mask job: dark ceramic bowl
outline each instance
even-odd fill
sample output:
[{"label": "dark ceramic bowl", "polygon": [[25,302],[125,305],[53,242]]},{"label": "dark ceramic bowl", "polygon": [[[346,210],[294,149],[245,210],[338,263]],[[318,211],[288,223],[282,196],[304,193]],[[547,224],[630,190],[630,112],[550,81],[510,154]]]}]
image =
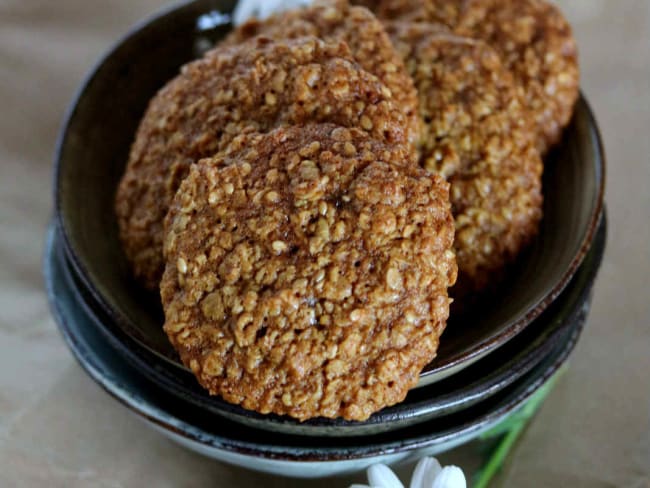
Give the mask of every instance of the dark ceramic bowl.
[{"label": "dark ceramic bowl", "polygon": [[69,347],[85,371],[111,395],[154,428],[184,446],[224,462],[285,476],[310,477],[314,478],[360,470],[379,462],[390,464],[446,451],[477,437],[517,411],[556,374],[566,362],[575,345],[584,324],[584,315],[578,316],[568,336],[557,344],[545,359],[528,373],[486,401],[457,413],[391,432],[361,437],[306,437],[259,430],[214,415],[202,408],[159,387],[126,361],[119,360],[119,354],[78,304],[76,293],[67,286],[62,260],[56,259],[51,239],[46,248],[45,265],[45,281],[54,317]]},{"label": "dark ceramic bowl", "polygon": [[[124,333],[154,354],[182,367],[161,328],[163,318],[158,296],[144,292],[133,280],[119,243],[113,201],[116,188],[123,171],[135,130],[149,100],[161,86],[178,72],[180,66],[228,31],[227,16],[234,2],[199,0],[171,9],[138,26],[101,61],[86,81],[72,106],[57,147],[55,186],[56,218],[68,256],[84,286],[93,296],[104,312]],[[544,181],[545,199],[544,217],[539,238],[520,260],[512,277],[503,284],[498,295],[482,308],[480,315],[451,319],[435,361],[422,371],[420,385],[430,384],[456,373],[509,341],[539,316],[562,291],[578,268],[593,240],[603,203],[604,181],[604,159],[596,123],[585,99],[581,98],[577,104],[574,118],[561,144],[547,159]]]},{"label": "dark ceramic bowl", "polygon": [[600,265],[605,245],[606,223],[604,218],[592,247],[572,280],[561,295],[528,328],[507,344],[454,376],[433,384],[411,391],[403,403],[381,410],[364,422],[348,422],[341,420],[315,419],[301,423],[286,417],[257,414],[209,395],[198,384],[192,374],[171,365],[135,342],[110,320],[80,283],[62,250],[59,236],[55,234],[52,246],[52,259],[57,259],[69,294],[83,310],[85,315],[118,353],[132,364],[141,374],[172,395],[207,412],[213,413],[255,428],[297,435],[320,436],[362,436],[395,430],[464,410],[486,400],[509,386],[527,374],[548,356],[554,348],[564,341],[575,324],[583,321],[590,304],[590,293]]}]

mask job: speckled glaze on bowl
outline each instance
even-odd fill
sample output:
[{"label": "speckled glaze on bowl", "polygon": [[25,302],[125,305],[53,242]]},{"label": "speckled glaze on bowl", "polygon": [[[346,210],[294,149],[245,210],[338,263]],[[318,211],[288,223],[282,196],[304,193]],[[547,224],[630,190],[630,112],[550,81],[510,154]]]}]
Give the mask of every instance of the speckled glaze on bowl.
[{"label": "speckled glaze on bowl", "polygon": [[318,436],[349,436],[370,435],[395,430],[461,411],[485,401],[511,385],[543,361],[558,344],[563,342],[575,324],[584,320],[590,306],[590,293],[600,265],[605,245],[607,223],[604,219],[591,249],[571,282],[557,300],[523,332],[510,342],[456,375],[440,382],[412,391],[402,403],[379,411],[366,422],[348,422],[343,420],[313,419],[303,423],[284,417],[257,414],[209,395],[198,384],[191,374],[168,364],[132,340],[110,321],[80,284],[62,251],[58,234],[54,236],[52,254],[59,263],[67,292],[83,310],[86,318],[92,320],[94,326],[120,355],[127,360],[144,376],[170,394],[203,410],[255,428],[295,435]]},{"label": "speckled glaze on bowl", "polygon": [[[72,106],[60,137],[56,155],[55,194],[56,221],[63,237],[66,252],[84,285],[111,320],[136,342],[178,367],[183,367],[161,329],[163,318],[158,296],[142,290],[132,279],[118,240],[113,204],[115,190],[124,168],[135,130],[149,100],[161,86],[178,72],[179,67],[224,35],[229,29],[227,14],[235,3],[215,0],[198,0],[167,10],[136,27],[109,52],[87,79]],[[605,174],[604,157],[596,123],[585,99],[581,98],[576,107],[575,115],[562,143],[547,160],[544,180],[545,214],[539,238],[521,259],[510,280],[503,284],[500,293],[483,308],[480,315],[464,317],[462,321],[451,319],[436,359],[421,374],[420,385],[430,384],[454,374],[498,348],[522,331],[556,299],[579,267],[594,237],[603,202]]]},{"label": "speckled glaze on bowl", "polygon": [[44,264],[45,282],[53,314],[66,342],[84,370],[107,392],[155,429],[183,446],[220,461],[260,471],[286,476],[316,478],[357,471],[379,462],[391,464],[446,451],[477,437],[517,411],[535,392],[549,381],[568,360],[584,325],[584,317],[574,325],[569,335],[534,369],[504,390],[481,404],[454,414],[388,433],[356,437],[313,437],[289,435],[254,429],[216,416],[161,389],[122,359],[79,306],[74,293],[67,287],[61,261],[54,256],[51,232],[48,240]]}]

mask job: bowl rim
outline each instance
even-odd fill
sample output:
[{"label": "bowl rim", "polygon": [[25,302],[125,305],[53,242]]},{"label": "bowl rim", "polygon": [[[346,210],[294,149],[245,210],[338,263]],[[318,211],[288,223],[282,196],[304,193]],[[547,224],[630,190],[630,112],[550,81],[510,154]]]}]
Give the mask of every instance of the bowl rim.
[{"label": "bowl rim", "polygon": [[[597,185],[594,205],[578,250],[559,280],[543,294],[541,298],[516,320],[492,335],[482,340],[429,371],[425,369],[420,375],[420,384],[429,384],[453,374],[462,366],[468,366],[488,353],[493,351],[513,338],[535,319],[555,300],[568,284],[585,257],[596,234],[604,205],[604,199],[606,184],[606,156],[602,135],[593,111],[581,90],[574,110],[583,109],[586,115],[591,139],[595,144],[594,151],[596,155],[594,163],[597,176]],[[199,5],[203,0],[186,0],[165,7],[136,23],[109,48],[99,59],[88,73],[75,94],[67,111],[57,139],[54,156],[54,183],[53,194],[56,224],[62,238],[66,253],[78,276],[95,299],[114,321],[127,330],[131,330],[132,326],[120,311],[116,309],[95,284],[87,267],[74,246],[74,240],[67,226],[67,221],[62,210],[61,178],[65,162],[62,156],[67,143],[70,127],[74,120],[80,102],[88,88],[99,74],[107,61],[127,42],[155,23],[177,14],[184,9],[190,9]],[[171,361],[159,352],[153,351],[160,356]],[[437,379],[426,380],[434,374]]]},{"label": "bowl rim", "polygon": [[[235,453],[253,458],[295,462],[333,462],[402,453],[444,444],[454,439],[477,434],[509,415],[519,410],[532,395],[545,385],[564,367],[572,353],[586,325],[586,321],[576,324],[567,334],[565,341],[554,348],[550,356],[518,382],[493,405],[472,419],[464,419],[454,427],[437,432],[419,430],[404,437],[399,436],[399,430],[388,434],[388,440],[373,440],[373,436],[359,436],[354,439],[369,441],[360,445],[334,445],[329,446],[262,443],[240,439],[236,435],[228,437],[217,432],[210,432],[148,399],[137,390],[131,391],[119,381],[118,375],[107,370],[110,366],[98,364],[95,351],[81,343],[86,340],[79,337],[83,332],[73,333],[69,322],[74,321],[63,312],[59,303],[54,276],[56,272],[49,257],[53,232],[49,232],[43,262],[45,282],[50,308],[62,337],[81,368],[106,392],[140,418],[191,443],[222,451]],[[141,374],[128,365],[128,369],[145,382]],[[265,432],[267,436],[284,435]],[[185,405],[185,401],[177,400],[178,404]],[[111,345],[106,342],[107,348],[112,349]],[[159,387],[152,384],[154,390]],[[290,434],[289,438],[297,438]]]}]

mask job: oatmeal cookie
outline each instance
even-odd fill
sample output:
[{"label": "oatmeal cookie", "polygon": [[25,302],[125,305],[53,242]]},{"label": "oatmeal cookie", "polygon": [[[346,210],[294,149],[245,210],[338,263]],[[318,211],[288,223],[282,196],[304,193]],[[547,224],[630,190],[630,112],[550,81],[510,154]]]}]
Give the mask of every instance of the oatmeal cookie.
[{"label": "oatmeal cookie", "polygon": [[541,154],[545,154],[549,149],[560,141],[563,130],[570,121],[579,92],[579,71],[576,44],[571,27],[558,8],[545,0],[469,0],[456,29],[457,33],[484,40],[498,52],[504,64],[514,75],[515,79],[525,90],[527,106],[534,116],[536,129],[539,135],[537,146]]},{"label": "oatmeal cookie", "polygon": [[544,0],[378,0],[361,2],[369,6],[384,20],[412,21],[441,23],[460,35],[483,40],[496,50],[501,57],[505,67],[513,73],[516,81],[525,88],[527,107],[534,115],[538,138],[537,147],[542,155],[560,141],[563,130],[569,122],[579,93],[579,70],[576,44],[570,25],[557,7]]},{"label": "oatmeal cookie", "polygon": [[347,0],[319,1],[314,6],[280,13],[262,21],[254,19],[250,20],[234,30],[223,42],[224,45],[238,44],[249,38],[259,35],[282,39],[310,36],[321,38],[327,41],[344,41],[349,47],[354,58],[362,68],[378,77],[390,91],[397,106],[403,110],[406,115],[406,129],[410,140],[414,142],[419,131],[419,120],[417,116],[417,95],[411,79],[406,71],[403,61],[394,49],[381,23],[371,12],[364,8],[350,6]]},{"label": "oatmeal cookie", "polygon": [[406,141],[404,132],[405,116],[394,104],[389,90],[373,75],[360,68],[353,60],[347,46],[340,42],[324,42],[315,38],[303,38],[285,41],[256,38],[246,43],[226,48],[220,47],[182,68],[180,75],[167,84],[151,101],[137,132],[126,170],[116,195],[116,210],[123,246],[137,278],[151,289],[157,288],[164,266],[162,257],[163,219],[180,183],[187,174],[191,164],[222,149],[238,134],[267,131],[279,126],[312,122],[330,122],[349,127],[360,127],[380,140],[399,145]]},{"label": "oatmeal cookie", "polygon": [[377,141],[360,130],[324,124],[279,129],[262,135],[241,135],[223,152],[194,164],[180,187],[166,220],[166,270],[160,286],[166,319],[164,329],[182,359],[205,388],[229,402],[263,413],[276,413],[304,420],[318,416],[362,421],[381,408],[400,402],[417,382],[421,369],[433,359],[450,309],[447,289],[456,280],[456,265],[452,247],[454,230],[448,197],[448,184],[408,161],[410,151]]},{"label": "oatmeal cookie", "polygon": [[450,196],[456,224],[455,246],[459,269],[459,284],[452,294],[457,297],[483,289],[498,278],[502,270],[536,234],[541,216],[541,184],[542,162],[535,145],[531,118],[526,109],[521,87],[514,82],[510,73],[501,63],[498,54],[483,42],[440,32],[439,28],[424,23],[392,22],[388,27],[397,49],[402,53],[418,90],[420,99],[420,114],[424,121],[425,130],[420,143],[421,161],[423,167],[448,179],[451,185]]}]

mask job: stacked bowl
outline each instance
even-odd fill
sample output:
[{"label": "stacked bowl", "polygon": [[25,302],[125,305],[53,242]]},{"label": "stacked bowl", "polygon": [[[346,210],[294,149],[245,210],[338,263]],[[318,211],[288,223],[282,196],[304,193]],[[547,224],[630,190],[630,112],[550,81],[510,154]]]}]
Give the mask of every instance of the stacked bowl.
[{"label": "stacked bowl", "polygon": [[523,255],[496,294],[460,318],[451,316],[436,359],[422,371],[419,383],[400,404],[381,410],[363,423],[316,418],[302,423],[286,417],[257,414],[207,394],[182,364],[162,331],[163,316],[159,298],[135,285],[121,249],[113,208],[114,197],[137,125],[151,97],[186,62],[227,33],[230,2],[198,0],[167,11],[137,27],[102,60],[85,83],[71,109],[58,146],[55,182],[56,218],[48,233],[44,265],[46,283],[54,316],[72,352],[89,375],[107,391],[153,427],[183,445],[214,458],[253,469],[286,475],[317,477],[361,469],[376,462],[390,463],[443,451],[473,439],[519,409],[565,365],[585,325],[593,285],[604,252],[606,233],[604,209],[604,157],[596,123],[585,99],[581,98],[561,144],[546,159],[544,179],[544,217],[537,240]]}]

